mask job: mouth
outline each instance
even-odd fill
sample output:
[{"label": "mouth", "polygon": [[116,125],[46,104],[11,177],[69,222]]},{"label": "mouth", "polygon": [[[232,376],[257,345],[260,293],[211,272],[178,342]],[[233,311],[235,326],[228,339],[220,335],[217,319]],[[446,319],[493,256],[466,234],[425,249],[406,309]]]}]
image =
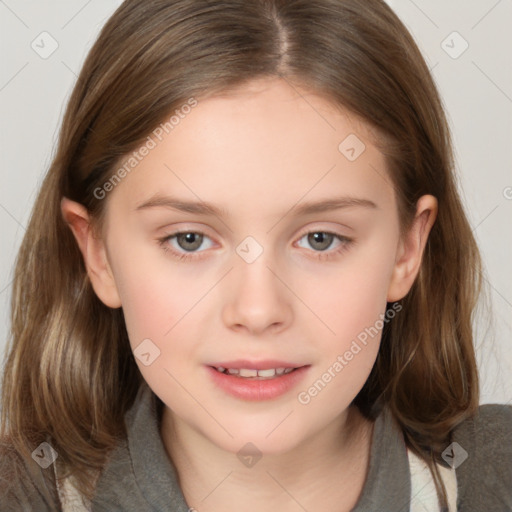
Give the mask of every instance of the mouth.
[{"label": "mouth", "polygon": [[249,401],[258,401],[276,399],[287,394],[297,387],[305,378],[311,365],[303,365],[295,363],[279,361],[266,361],[257,363],[243,360],[228,362],[220,362],[206,366],[212,382],[220,390],[238,399]]},{"label": "mouth", "polygon": [[250,380],[267,380],[286,375],[295,371],[301,367],[282,367],[263,369],[237,368],[228,368],[221,366],[212,366],[210,367],[223,374]]}]

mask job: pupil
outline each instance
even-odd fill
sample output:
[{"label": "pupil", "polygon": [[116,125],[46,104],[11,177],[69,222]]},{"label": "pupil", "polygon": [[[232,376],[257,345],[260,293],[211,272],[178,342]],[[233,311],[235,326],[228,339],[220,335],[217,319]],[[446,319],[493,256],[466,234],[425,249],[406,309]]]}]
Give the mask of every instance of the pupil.
[{"label": "pupil", "polygon": [[315,246],[314,244],[318,243],[322,246],[323,244],[323,247],[317,247],[318,250],[323,250],[327,249],[330,245],[332,240],[332,235],[331,235],[327,233],[320,232],[316,232],[318,233],[313,233],[309,235],[310,239],[309,241],[312,245],[314,248]]},{"label": "pupil", "polygon": [[[182,249],[191,251],[196,249],[200,247],[202,242],[202,235],[194,233],[183,233],[178,236],[178,242]],[[185,247],[182,246],[182,243],[184,243]],[[192,244],[192,247],[189,245],[186,244]],[[195,237],[197,239],[194,241]]]}]

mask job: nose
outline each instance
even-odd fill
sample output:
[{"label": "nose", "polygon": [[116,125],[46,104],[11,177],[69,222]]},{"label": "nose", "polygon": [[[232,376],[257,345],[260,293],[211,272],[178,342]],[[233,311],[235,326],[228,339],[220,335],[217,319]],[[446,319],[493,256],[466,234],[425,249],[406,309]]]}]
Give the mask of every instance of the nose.
[{"label": "nose", "polygon": [[266,257],[265,252],[253,263],[247,263],[242,260],[237,262],[224,284],[226,288],[225,296],[226,298],[222,313],[224,324],[231,329],[256,335],[279,332],[287,328],[291,323],[293,312],[291,300],[293,295],[286,284],[286,276],[274,269],[275,265]]}]

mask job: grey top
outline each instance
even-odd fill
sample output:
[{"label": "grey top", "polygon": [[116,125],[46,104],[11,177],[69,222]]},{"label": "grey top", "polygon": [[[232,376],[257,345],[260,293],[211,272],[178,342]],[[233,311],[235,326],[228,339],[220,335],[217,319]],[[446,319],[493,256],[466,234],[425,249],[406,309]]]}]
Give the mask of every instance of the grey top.
[{"label": "grey top", "polygon": [[[128,435],[111,453],[109,461],[98,481],[92,511],[99,511],[158,511],[189,512],[188,507],[178,484],[176,470],[167,455],[160,434],[161,402],[144,382],[133,405],[125,417]],[[456,470],[458,486],[458,511],[469,512],[493,511],[498,512],[512,511],[512,406],[490,404],[480,406],[477,416],[460,424],[453,432],[452,441],[459,443],[468,453],[468,457]],[[406,447],[402,432],[386,408],[376,420],[373,434],[368,475],[359,500],[352,512],[408,512],[411,492],[411,482]],[[40,512],[60,510],[52,467],[44,469],[31,460],[19,463],[17,456],[4,446],[0,463],[0,511],[33,511]],[[34,475],[27,476],[31,469]]]}]

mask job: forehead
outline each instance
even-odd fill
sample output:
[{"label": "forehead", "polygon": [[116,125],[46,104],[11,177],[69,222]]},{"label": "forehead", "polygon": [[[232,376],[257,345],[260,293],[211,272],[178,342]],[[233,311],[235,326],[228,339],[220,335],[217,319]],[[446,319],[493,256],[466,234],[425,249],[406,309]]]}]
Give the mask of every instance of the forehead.
[{"label": "forehead", "polygon": [[[202,199],[214,203],[232,203],[233,207],[262,209],[273,204],[292,204],[302,201],[308,201],[336,192],[340,195],[364,196],[371,200],[379,198],[380,202],[393,202],[393,192],[387,172],[385,159],[373,144],[374,134],[369,127],[357,117],[310,91],[298,88],[281,79],[265,79],[248,83],[221,94],[197,99],[197,105],[180,116],[178,124],[160,130],[159,137],[151,136],[155,146],[135,166],[115,189],[112,195],[121,195],[126,207],[137,205],[154,194],[166,192],[195,200]],[[126,164],[132,155],[128,155],[119,165]]]}]

